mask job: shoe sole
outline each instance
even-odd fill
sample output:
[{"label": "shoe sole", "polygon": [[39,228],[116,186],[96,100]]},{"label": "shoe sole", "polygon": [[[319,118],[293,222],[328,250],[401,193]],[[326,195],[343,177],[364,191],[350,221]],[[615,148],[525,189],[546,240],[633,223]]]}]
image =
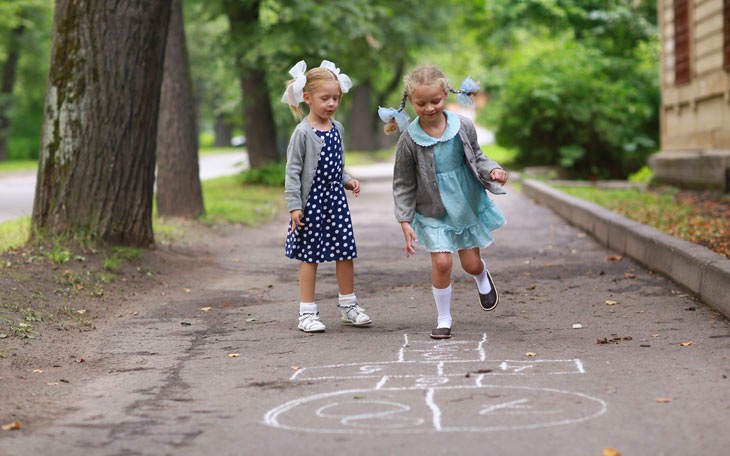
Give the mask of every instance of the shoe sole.
[{"label": "shoe sole", "polygon": [[363,326],[368,325],[372,323],[372,320],[370,320],[366,322],[357,323],[353,321],[349,320],[343,320],[345,319],[341,320],[346,323],[352,324],[354,326]]},{"label": "shoe sole", "polygon": [[325,329],[309,330],[299,327],[298,329],[306,333],[321,333],[325,332]]},{"label": "shoe sole", "polygon": [[430,335],[431,338],[436,340],[449,339],[453,336],[449,335]]}]

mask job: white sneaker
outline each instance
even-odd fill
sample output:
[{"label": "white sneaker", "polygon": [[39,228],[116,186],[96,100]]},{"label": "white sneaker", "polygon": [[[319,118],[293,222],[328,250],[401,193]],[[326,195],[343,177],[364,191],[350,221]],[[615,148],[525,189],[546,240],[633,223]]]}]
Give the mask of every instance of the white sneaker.
[{"label": "white sneaker", "polygon": [[308,313],[299,316],[298,328],[305,332],[324,332],[326,327],[319,319],[319,314]]},{"label": "white sneaker", "polygon": [[346,307],[339,306],[342,314],[342,320],[346,322],[350,323],[356,326],[366,325],[371,323],[372,321],[368,315],[364,313],[364,309],[356,304],[355,305]]}]

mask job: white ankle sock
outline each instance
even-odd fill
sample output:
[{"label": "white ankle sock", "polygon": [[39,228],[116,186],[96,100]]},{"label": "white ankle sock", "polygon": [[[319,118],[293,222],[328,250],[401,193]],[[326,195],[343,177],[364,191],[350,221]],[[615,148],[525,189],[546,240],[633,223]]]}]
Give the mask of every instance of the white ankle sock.
[{"label": "white ankle sock", "polygon": [[339,307],[351,307],[355,305],[356,305],[356,297],[354,293],[346,295],[339,294]]},{"label": "white ankle sock", "polygon": [[452,318],[450,312],[450,308],[452,292],[451,283],[447,288],[441,289],[432,286],[432,290],[436,304],[438,316],[438,321],[437,328],[451,328],[452,324]]},{"label": "white ankle sock", "polygon": [[492,288],[489,282],[487,275],[487,270],[486,265],[483,259],[481,259],[483,266],[483,272],[477,275],[472,275],[477,285],[480,294],[486,294],[490,292]]},{"label": "white ankle sock", "polygon": [[317,307],[316,302],[304,303],[306,302],[300,302],[300,309],[299,311],[300,315],[306,314],[307,313],[316,314],[317,312]]}]

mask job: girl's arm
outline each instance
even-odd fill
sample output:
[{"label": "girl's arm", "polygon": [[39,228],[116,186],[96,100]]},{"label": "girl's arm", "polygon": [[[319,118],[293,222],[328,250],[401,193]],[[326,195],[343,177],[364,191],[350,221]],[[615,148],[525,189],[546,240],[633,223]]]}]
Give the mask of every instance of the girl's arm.
[{"label": "girl's arm", "polygon": [[285,194],[287,206],[289,212],[303,209],[301,181],[301,176],[303,168],[306,138],[305,135],[295,130],[290,139],[287,150],[286,176],[285,179]]},{"label": "girl's arm", "polygon": [[467,134],[476,162],[478,171],[480,175],[487,180],[491,180],[496,181],[503,185],[507,182],[507,174],[496,161],[492,160],[484,155],[478,142],[476,130],[473,123],[468,119],[462,117],[462,121],[467,121]]},{"label": "girl's arm", "polygon": [[407,132],[404,132],[399,139],[396,150],[396,154],[393,177],[393,194],[395,206],[395,217],[398,222],[406,222],[410,223],[413,219],[415,214],[415,206],[417,185],[416,168],[417,165],[412,153],[406,145],[404,138]]}]

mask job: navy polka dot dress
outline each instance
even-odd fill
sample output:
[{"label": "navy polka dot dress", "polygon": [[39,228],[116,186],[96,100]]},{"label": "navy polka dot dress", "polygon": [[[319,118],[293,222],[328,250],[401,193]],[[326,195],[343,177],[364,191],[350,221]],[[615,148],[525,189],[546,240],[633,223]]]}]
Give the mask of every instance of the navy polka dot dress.
[{"label": "navy polka dot dress", "polygon": [[[357,255],[348,203],[342,183],[343,162],[341,138],[337,129],[333,126],[328,132],[314,130],[317,135],[324,140],[325,144],[322,149],[313,183],[303,213],[302,224],[293,234],[289,234],[286,240],[285,253],[287,257],[309,263],[319,263],[355,259]],[[291,220],[288,228],[291,230]]]}]

